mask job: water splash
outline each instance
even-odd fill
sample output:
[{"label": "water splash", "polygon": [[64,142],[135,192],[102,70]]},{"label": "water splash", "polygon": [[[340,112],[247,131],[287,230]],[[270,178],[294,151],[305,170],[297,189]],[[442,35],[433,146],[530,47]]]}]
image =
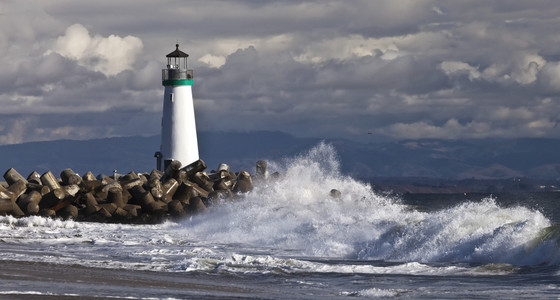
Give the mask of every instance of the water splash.
[{"label": "water splash", "polygon": [[[54,220],[40,217],[17,218],[0,216],[0,241],[6,248],[0,259],[21,259],[103,266],[107,264],[119,267],[153,270],[193,270],[228,266],[229,259],[238,254],[254,259],[246,259],[244,266],[255,265],[265,269],[271,268],[269,263],[255,263],[269,256],[276,258],[272,263],[280,262],[286,257],[308,260],[326,259],[361,260],[392,262],[400,264],[417,263],[424,265],[438,262],[447,263],[465,262],[491,266],[514,265],[560,264],[560,227],[554,225],[540,212],[520,206],[502,207],[491,197],[479,202],[465,202],[456,206],[436,211],[418,211],[396,199],[374,193],[370,185],[341,174],[335,149],[330,144],[322,143],[298,157],[280,162],[270,162],[269,166],[282,174],[281,178],[260,183],[241,200],[212,207],[209,212],[178,223],[168,222],[156,225],[101,224]],[[341,191],[341,198],[329,196],[332,188]],[[25,255],[21,254],[20,245],[25,245]],[[55,256],[43,254],[58,252],[63,254]]]},{"label": "water splash", "polygon": [[[505,208],[498,205],[494,199],[488,198],[480,202],[467,202],[451,208],[433,212],[419,212],[395,199],[373,193],[369,184],[363,183],[340,173],[336,152],[330,144],[322,143],[294,159],[272,164],[284,175],[279,179],[259,185],[241,201],[223,205],[206,214],[181,223],[188,238],[227,243],[236,243],[276,249],[281,253],[320,257],[338,257],[392,261],[501,263],[521,265],[556,262],[559,252],[555,244],[538,238],[541,230],[552,225],[541,213],[521,206]],[[343,196],[335,199],[328,194],[332,188],[340,190]]]},{"label": "water splash", "polygon": [[539,212],[532,211],[523,207],[503,208],[497,205],[494,199],[488,198],[479,203],[467,202],[452,208],[426,214],[416,222],[407,224],[395,230],[391,231],[380,239],[375,239],[365,244],[359,256],[364,257],[390,260],[406,260],[430,262],[462,262],[536,264],[544,261],[539,261],[539,256],[529,250],[528,245],[535,239],[536,235],[541,229],[550,225],[549,221]]}]

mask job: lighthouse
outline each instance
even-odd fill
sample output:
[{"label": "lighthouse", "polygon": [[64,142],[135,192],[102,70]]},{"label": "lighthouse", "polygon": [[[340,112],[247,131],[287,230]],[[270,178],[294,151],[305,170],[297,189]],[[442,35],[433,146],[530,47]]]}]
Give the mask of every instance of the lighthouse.
[{"label": "lighthouse", "polygon": [[200,159],[199,158],[197,136],[192,92],[193,78],[193,70],[187,69],[187,59],[189,55],[179,49],[179,45],[176,43],[176,49],[172,52],[166,55],[167,59],[167,67],[162,70],[162,84],[164,88],[162,125],[161,130],[161,141],[160,152],[156,152],[157,162],[157,169],[161,170],[165,170],[172,161],[180,161],[183,166],[186,166]]}]

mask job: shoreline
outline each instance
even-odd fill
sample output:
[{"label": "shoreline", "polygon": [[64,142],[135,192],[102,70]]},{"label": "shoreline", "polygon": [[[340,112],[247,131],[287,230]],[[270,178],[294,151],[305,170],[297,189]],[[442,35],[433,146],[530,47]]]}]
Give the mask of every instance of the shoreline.
[{"label": "shoreline", "polygon": [[69,265],[37,262],[2,260],[2,268],[0,268],[0,280],[3,284],[0,290],[0,298],[6,297],[21,299],[89,299],[113,298],[156,299],[168,298],[173,299],[179,295],[183,298],[225,298],[237,295],[244,297],[252,294],[265,296],[265,292],[254,286],[249,287],[250,281],[239,277],[225,275],[217,276],[195,272],[188,273],[178,272],[131,270],[89,267],[77,265]]}]

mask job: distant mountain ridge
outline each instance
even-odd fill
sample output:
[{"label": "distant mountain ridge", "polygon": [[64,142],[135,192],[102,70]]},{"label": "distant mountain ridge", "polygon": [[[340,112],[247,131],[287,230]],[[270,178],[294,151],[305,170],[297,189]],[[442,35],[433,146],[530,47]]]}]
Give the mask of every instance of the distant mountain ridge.
[{"label": "distant mountain ridge", "polygon": [[[371,179],[379,177],[418,177],[448,179],[497,179],[526,177],[541,179],[560,179],[560,139],[522,138],[523,139],[479,140],[448,140],[428,139],[373,143],[360,143],[342,139],[324,139],[335,147],[340,159],[342,172],[362,179]],[[91,171],[95,174],[110,174],[115,170],[120,173],[126,173],[130,171],[148,172],[155,168],[156,161],[153,154],[159,149],[160,140],[159,136],[143,137],[127,137],[96,139],[82,141],[72,140],[63,140],[0,146],[0,172],[13,167],[25,176],[34,171],[41,173],[51,170],[56,176],[66,167],[80,173]],[[228,163],[235,170],[243,169],[253,172],[256,161],[263,159],[268,160],[276,160],[292,157],[317,145],[323,138],[300,138],[281,132],[258,131],[254,132],[199,132],[199,145],[201,157],[207,163],[209,171],[222,162]]]},{"label": "distant mountain ridge", "polygon": [[[449,140],[424,139],[420,140],[410,140],[387,143],[368,144],[362,147],[357,146],[357,152],[352,155],[358,159],[353,159],[350,164],[359,163],[363,166],[361,170],[350,165],[346,165],[347,171],[389,177],[426,177],[448,179],[497,179],[526,177],[542,179],[553,179],[560,178],[560,140],[556,139],[532,138],[521,138],[519,139]],[[365,153],[375,157],[369,157],[360,155]]]}]

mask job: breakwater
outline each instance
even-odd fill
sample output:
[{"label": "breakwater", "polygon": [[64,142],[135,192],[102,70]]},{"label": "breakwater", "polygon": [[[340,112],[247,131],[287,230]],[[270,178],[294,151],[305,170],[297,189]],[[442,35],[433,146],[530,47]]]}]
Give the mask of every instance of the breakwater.
[{"label": "breakwater", "polygon": [[239,195],[249,192],[253,189],[253,178],[265,179],[267,175],[267,162],[257,161],[255,176],[246,171],[232,172],[227,164],[221,164],[209,173],[203,171],[208,168],[202,159],[191,164],[183,167],[179,161],[173,161],[164,172],[155,169],[148,173],[137,173],[133,172],[120,176],[93,175],[90,171],[81,177],[71,169],[64,169],[58,178],[49,170],[42,175],[33,171],[26,179],[12,167],[3,174],[5,181],[0,184],[0,215],[10,215],[17,217],[36,215],[55,218],[72,219],[79,221],[132,223],[158,223],[167,219],[178,219],[206,211],[208,207],[226,201],[234,201]]}]

